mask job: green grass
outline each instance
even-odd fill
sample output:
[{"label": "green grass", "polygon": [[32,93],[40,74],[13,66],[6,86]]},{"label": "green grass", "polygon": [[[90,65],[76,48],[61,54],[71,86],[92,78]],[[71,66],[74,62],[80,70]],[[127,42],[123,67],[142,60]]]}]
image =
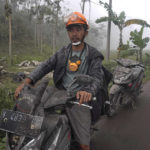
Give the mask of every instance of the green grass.
[{"label": "green grass", "polygon": [[[5,150],[5,144],[6,138],[4,137],[5,138],[0,138],[0,150]],[[1,135],[6,134],[2,131],[0,131],[0,134],[3,134]]]}]

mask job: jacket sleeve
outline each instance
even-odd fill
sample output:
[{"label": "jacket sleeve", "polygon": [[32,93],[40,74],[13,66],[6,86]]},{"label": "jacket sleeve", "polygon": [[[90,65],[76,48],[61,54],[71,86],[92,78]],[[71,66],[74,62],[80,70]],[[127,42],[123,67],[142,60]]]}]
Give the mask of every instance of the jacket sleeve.
[{"label": "jacket sleeve", "polygon": [[89,85],[84,87],[82,90],[86,91],[90,93],[94,96],[96,96],[99,90],[103,85],[103,80],[104,74],[102,70],[102,59],[99,57],[97,57],[93,59],[92,60],[89,67],[88,74],[90,76],[94,78],[94,82],[93,80],[92,84]]},{"label": "jacket sleeve", "polygon": [[35,83],[43,77],[48,73],[55,69],[56,64],[57,60],[57,53],[54,54],[54,55],[47,60],[41,64],[30,73],[28,77],[29,78],[31,79],[33,84]]}]

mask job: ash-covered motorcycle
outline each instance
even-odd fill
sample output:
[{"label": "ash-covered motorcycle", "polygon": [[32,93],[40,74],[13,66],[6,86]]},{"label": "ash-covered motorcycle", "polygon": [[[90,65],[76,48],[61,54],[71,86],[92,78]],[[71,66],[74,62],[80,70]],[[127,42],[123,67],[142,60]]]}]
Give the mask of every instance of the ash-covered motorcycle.
[{"label": "ash-covered motorcycle", "polygon": [[131,104],[132,107],[135,108],[135,104],[137,96],[141,93],[142,89],[142,81],[144,77],[144,66],[140,63],[136,61],[128,59],[116,59],[117,65],[117,66],[114,71],[113,76],[113,84],[109,91],[110,109],[108,113],[108,116],[112,116],[117,113],[120,107],[126,105]]},{"label": "ash-covered motorcycle", "polygon": [[[75,143],[73,141],[70,123],[65,112],[65,107],[69,105],[73,105],[78,104],[76,101],[72,101],[75,95],[75,92],[71,85],[78,83],[82,85],[91,84],[94,79],[87,75],[78,75],[74,80],[70,86],[68,91],[63,90],[59,90],[54,87],[47,86],[49,81],[45,80],[35,88],[29,86],[25,86],[18,98],[15,105],[13,110],[3,110],[0,119],[0,130],[7,131],[6,150],[71,150],[80,150],[79,146]],[[92,109],[90,105],[82,104],[80,105],[87,108]]]}]

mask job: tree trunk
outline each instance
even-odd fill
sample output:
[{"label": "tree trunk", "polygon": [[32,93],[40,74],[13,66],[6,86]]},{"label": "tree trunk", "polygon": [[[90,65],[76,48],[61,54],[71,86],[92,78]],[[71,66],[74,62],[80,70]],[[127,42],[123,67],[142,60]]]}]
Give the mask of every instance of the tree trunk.
[{"label": "tree trunk", "polygon": [[91,15],[91,0],[89,0],[89,23],[90,25]]},{"label": "tree trunk", "polygon": [[9,32],[9,63],[11,66],[13,62],[12,55],[12,15],[11,17],[12,11],[11,6],[9,4],[8,0],[6,0],[5,9],[6,13],[5,11],[6,15],[7,18],[8,16],[8,20]]},{"label": "tree trunk", "polygon": [[56,45],[56,25],[54,23],[53,28],[53,55],[55,53]]},{"label": "tree trunk", "polygon": [[83,0],[82,10],[82,14],[84,14],[85,6],[85,0]]},{"label": "tree trunk", "polygon": [[41,55],[43,51],[43,39],[42,26],[42,22],[40,25],[40,51]]},{"label": "tree trunk", "polygon": [[[106,60],[109,61],[110,53],[110,40],[111,36],[110,38],[111,34],[111,20],[108,21],[107,34],[107,43],[106,56]],[[111,10],[112,7],[112,0],[109,0],[109,4]],[[111,16],[111,11],[109,11],[108,13],[109,19]]]},{"label": "tree trunk", "polygon": [[38,48],[38,18],[37,20],[38,16],[37,9],[38,9],[37,2],[38,1],[34,0],[36,10],[36,14],[35,25],[35,48]]},{"label": "tree trunk", "polygon": [[57,4],[56,17],[55,22],[53,26],[53,55],[55,53],[56,47],[56,34],[58,22],[58,17],[59,9],[59,5],[60,1],[58,1]]},{"label": "tree trunk", "polygon": [[10,65],[14,64],[13,63],[12,54],[12,19],[11,14],[8,19],[9,19],[9,51]]},{"label": "tree trunk", "polygon": [[136,61],[139,61],[139,50],[136,50]]},{"label": "tree trunk", "polygon": [[37,47],[39,51],[40,45],[40,24],[38,22],[37,27]]},{"label": "tree trunk", "polygon": [[120,29],[120,36],[119,47],[122,47],[123,44],[122,39],[122,29]]},{"label": "tree trunk", "polygon": [[141,48],[139,52],[140,54],[140,62],[143,63],[142,53],[142,49]]},{"label": "tree trunk", "polygon": [[37,48],[37,21],[35,24],[35,35],[34,39],[35,40],[34,43],[35,41],[34,45],[35,43],[35,48]]},{"label": "tree trunk", "polygon": [[120,33],[119,42],[118,53],[118,57],[117,55],[118,59],[120,57],[120,53],[122,45],[123,45],[122,38],[122,29],[120,29]]}]

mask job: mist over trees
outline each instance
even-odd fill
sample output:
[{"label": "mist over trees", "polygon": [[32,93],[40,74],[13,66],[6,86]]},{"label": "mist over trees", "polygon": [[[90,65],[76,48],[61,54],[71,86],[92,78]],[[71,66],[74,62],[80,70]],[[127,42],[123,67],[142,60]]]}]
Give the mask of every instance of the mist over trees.
[{"label": "mist over trees", "polygon": [[[66,29],[65,31],[64,18],[64,14],[68,14],[68,9],[61,6],[62,0],[12,0],[10,1],[8,0],[10,6],[12,10],[12,44],[13,54],[15,54],[23,52],[26,48],[26,47],[30,47],[31,50],[35,48],[37,52],[42,53],[46,49],[50,50],[49,51],[51,55],[52,54],[57,50],[68,43],[69,43],[69,38],[68,40]],[[9,34],[9,30],[8,19],[5,14],[5,10],[6,0],[0,0],[0,43],[1,47],[0,50],[6,52],[8,51]],[[101,49],[101,48],[103,44],[103,39],[105,36],[105,30],[104,25],[99,25],[95,26],[94,24],[90,24],[90,28],[88,37],[86,39],[87,42],[91,43],[91,44],[99,49]]]}]

